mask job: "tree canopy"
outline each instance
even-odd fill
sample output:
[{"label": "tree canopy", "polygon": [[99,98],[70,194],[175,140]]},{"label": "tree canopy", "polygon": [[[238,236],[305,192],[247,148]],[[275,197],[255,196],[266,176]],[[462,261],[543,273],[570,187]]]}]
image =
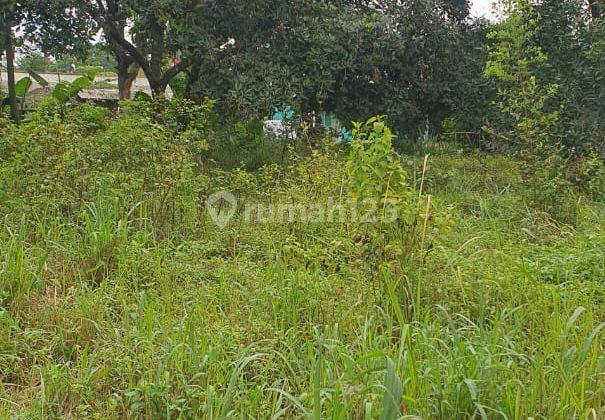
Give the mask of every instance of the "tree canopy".
[{"label": "tree canopy", "polygon": [[[471,19],[467,0],[443,0],[432,2],[421,0],[342,0],[336,1],[214,0],[97,0],[3,1],[3,21],[9,20],[22,39],[17,42],[29,42],[45,54],[78,53],[87,49],[101,34],[101,45],[113,58],[118,76],[121,97],[130,98],[130,85],[140,70],[146,76],[154,96],[160,95],[178,75],[184,95],[199,100],[208,97],[217,99],[223,115],[237,117],[258,117],[267,115],[276,106],[292,106],[301,113],[324,111],[338,115],[342,120],[361,119],[377,113],[386,115],[394,129],[411,137],[440,129],[446,119],[459,131],[486,135],[485,127],[504,127],[514,121],[505,122],[498,106],[490,106],[504,86],[501,78],[487,77],[484,71],[490,50],[510,40],[487,35],[495,31],[517,30],[528,50],[539,48],[544,58],[536,68],[536,62],[525,70],[542,86],[557,86],[544,105],[545,110],[558,111],[556,128],[569,149],[588,149],[603,132],[603,44],[604,26],[599,0],[543,0],[536,3],[502,2],[506,12],[501,23]],[[526,12],[517,25],[509,12],[520,9],[522,3]],[[524,35],[524,24],[530,20],[535,21],[535,29]]]}]

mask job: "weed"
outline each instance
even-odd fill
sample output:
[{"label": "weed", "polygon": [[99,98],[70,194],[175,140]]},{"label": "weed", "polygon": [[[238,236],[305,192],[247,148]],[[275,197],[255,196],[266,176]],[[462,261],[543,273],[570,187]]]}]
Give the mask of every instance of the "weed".
[{"label": "weed", "polygon": [[[231,147],[216,140],[224,134],[208,125],[193,126],[178,108],[158,117],[150,104],[130,103],[116,118],[98,119],[101,113],[89,108],[69,111],[89,116],[78,120],[56,115],[50,108],[19,126],[4,126],[10,148],[0,161],[0,208],[3,214],[0,247],[0,417],[31,418],[530,418],[602,418],[604,405],[605,237],[602,205],[580,197],[558,165],[527,168],[527,161],[512,155],[465,153],[400,156],[393,151],[391,131],[379,118],[356,127],[356,139],[349,148],[327,148],[302,156],[290,151],[284,163],[253,157],[242,168]],[[203,209],[203,198],[217,188],[235,191],[242,202],[314,204],[349,198],[374,200],[402,211],[393,223],[305,223],[299,220],[276,224],[246,222],[239,211],[226,229],[217,228]],[[544,204],[574,202],[574,224],[554,223]],[[197,166],[198,141],[208,139],[206,156],[224,156],[205,169]],[[248,138],[254,128],[228,128]],[[530,174],[544,181],[532,185]]]}]

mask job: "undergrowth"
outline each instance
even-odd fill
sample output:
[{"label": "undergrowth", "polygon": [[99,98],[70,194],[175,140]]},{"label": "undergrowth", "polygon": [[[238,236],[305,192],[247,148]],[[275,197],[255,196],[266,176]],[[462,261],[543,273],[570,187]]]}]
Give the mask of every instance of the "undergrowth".
[{"label": "undergrowth", "polygon": [[[398,156],[392,149],[390,132],[380,119],[358,126],[353,145],[298,151],[262,140],[248,163],[229,155],[259,136],[253,123],[223,130],[212,122],[211,104],[204,104],[192,116],[169,102],[159,118],[143,104],[125,104],[120,115],[111,117],[91,107],[77,107],[60,115],[43,108],[20,127],[2,126],[0,158],[0,417],[31,418],[411,418],[603,418],[605,405],[604,310],[605,247],[604,208],[598,201],[598,176],[585,193],[567,184],[561,201],[574,203],[574,217],[563,220],[535,199],[535,178],[528,179],[524,162],[508,156],[473,152]],[[227,188],[242,202],[315,204],[369,198],[402,211],[392,223],[249,222],[240,210],[223,230],[215,225],[204,203],[211,193]]]}]

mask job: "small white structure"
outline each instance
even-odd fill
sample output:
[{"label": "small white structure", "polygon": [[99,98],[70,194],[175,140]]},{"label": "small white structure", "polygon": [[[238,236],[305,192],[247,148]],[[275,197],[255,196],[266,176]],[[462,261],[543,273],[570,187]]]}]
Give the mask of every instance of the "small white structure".
[{"label": "small white structure", "polygon": [[296,140],[297,136],[296,132],[291,124],[286,123],[282,120],[266,120],[263,126],[265,134],[274,136],[282,140]]}]

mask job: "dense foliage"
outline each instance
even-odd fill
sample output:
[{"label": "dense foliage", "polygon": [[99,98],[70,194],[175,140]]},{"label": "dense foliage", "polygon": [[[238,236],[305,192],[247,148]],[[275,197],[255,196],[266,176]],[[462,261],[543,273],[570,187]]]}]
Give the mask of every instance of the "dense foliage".
[{"label": "dense foliage", "polygon": [[72,53],[64,53],[58,54],[54,57],[44,56],[41,52],[24,50],[17,63],[19,70],[28,72],[32,71],[40,73],[49,72],[84,72],[89,68],[94,68],[104,72],[114,72],[116,64],[115,60],[101,45],[95,44],[80,51],[76,54]]},{"label": "dense foliage", "polygon": [[[50,55],[69,49],[83,56],[91,47],[84,42],[102,32],[102,42],[91,50],[106,49],[114,58],[121,98],[130,97],[130,85],[141,69],[156,96],[172,83],[174,91],[200,101],[207,97],[219,100],[218,107],[225,118],[266,117],[275,106],[292,106],[301,114],[324,111],[337,115],[342,121],[361,120],[376,114],[386,115],[391,126],[403,137],[411,139],[446,131],[487,148],[517,147],[525,142],[510,130],[525,118],[562,146],[564,153],[603,154],[605,79],[603,68],[605,27],[598,0],[590,2],[590,7],[576,0],[501,1],[502,20],[496,23],[468,18],[469,3],[452,1],[429,2],[385,0],[369,2],[346,0],[335,2],[290,0],[278,2],[270,0],[203,2],[192,4],[188,1],[152,2],[125,0],[78,2],[59,0],[42,3],[30,0],[13,4],[12,23],[23,27],[28,41]],[[538,94],[537,103],[503,111],[504,93],[523,92],[527,100]],[[507,59],[502,48],[514,48]],[[518,60],[516,66],[497,60]],[[516,88],[510,87],[513,78],[520,79]]]},{"label": "dense foliage", "polygon": [[[237,417],[394,418],[411,415],[433,418],[495,417],[600,418],[603,413],[603,345],[605,250],[602,197],[569,187],[561,199],[577,205],[574,221],[565,225],[535,199],[535,181],[518,158],[458,150],[450,143],[405,158],[393,151],[393,134],[381,117],[355,126],[350,147],[302,137],[285,150],[262,136],[254,122],[225,125],[216,117],[212,102],[197,104],[187,101],[123,102],[118,116],[98,107],[49,100],[19,126],[0,119],[0,345],[0,416],[31,418],[214,418]],[[335,212],[353,202],[361,205],[358,219],[247,220],[244,204],[313,206],[324,203]],[[227,189],[235,193],[241,205],[228,225],[219,230],[205,204],[212,192]]]},{"label": "dense foliage", "polygon": [[298,1],[278,2],[266,1],[234,2],[210,8],[207,13],[201,13],[199,27],[212,27],[211,39],[222,40],[233,37],[235,45],[222,49],[193,48],[193,63],[190,75],[191,93],[199,97],[207,96],[222,99],[225,111],[239,116],[246,115],[264,116],[275,105],[291,104],[303,113],[324,110],[334,112],[344,120],[365,119],[376,113],[388,115],[390,121],[400,132],[415,136],[419,130],[437,127],[445,116],[455,116],[461,121],[461,129],[479,125],[475,110],[485,106],[488,100],[480,98],[489,83],[481,78],[485,29],[482,23],[467,24],[444,13],[442,3],[412,2],[390,2],[390,6],[379,13],[375,8],[364,8],[353,2],[318,2]]},{"label": "dense foliage", "polygon": [[[9,98],[0,105],[0,418],[209,418],[382,418],[584,418],[605,419],[605,162],[605,25],[599,0],[501,0],[499,22],[471,19],[466,0],[223,0],[0,0],[2,40],[7,57]],[[36,109],[22,116],[18,107],[39,75],[12,83],[13,47],[40,49],[20,63],[28,70],[60,66],[91,55],[117,71],[120,102],[103,107],[84,102],[78,94],[93,84],[98,68],[84,68],[86,75],[50,87]],[[264,132],[264,118],[274,111],[286,116],[281,125],[288,139]],[[153,96],[138,93],[132,101],[130,86],[140,73],[147,79]],[[163,94],[169,84],[175,95],[170,100]]]}]

